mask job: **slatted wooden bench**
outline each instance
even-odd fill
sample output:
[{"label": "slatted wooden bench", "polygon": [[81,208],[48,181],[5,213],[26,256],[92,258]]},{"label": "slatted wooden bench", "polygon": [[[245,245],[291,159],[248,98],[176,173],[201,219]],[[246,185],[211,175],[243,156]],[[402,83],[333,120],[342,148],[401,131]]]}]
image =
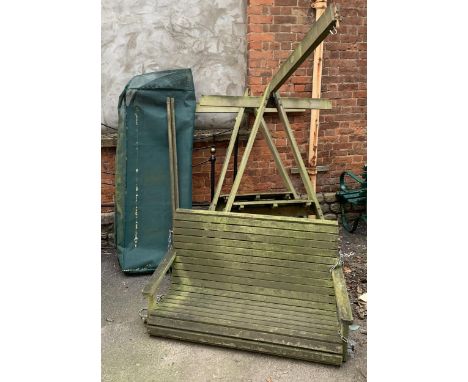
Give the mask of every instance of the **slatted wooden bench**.
[{"label": "slatted wooden bench", "polygon": [[[149,301],[146,325],[150,335],[223,346],[336,365],[346,361],[348,326],[353,320],[342,270],[338,264],[337,245],[338,228],[336,222],[264,215],[176,209],[173,221],[173,245],[143,291]],[[157,303],[154,296],[164,275],[171,266],[173,270],[170,291]]]}]

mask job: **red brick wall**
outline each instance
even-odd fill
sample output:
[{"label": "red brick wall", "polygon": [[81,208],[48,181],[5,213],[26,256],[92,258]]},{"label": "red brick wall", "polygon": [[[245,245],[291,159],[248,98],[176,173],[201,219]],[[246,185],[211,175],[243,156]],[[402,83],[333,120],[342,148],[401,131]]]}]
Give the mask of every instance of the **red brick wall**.
[{"label": "red brick wall", "polygon": [[[366,127],[367,123],[366,104],[367,39],[366,24],[366,1],[362,0],[335,1],[339,7],[342,18],[337,35],[327,37],[325,41],[322,80],[322,97],[332,100],[333,110],[321,110],[317,166],[329,165],[329,171],[317,175],[317,192],[332,192],[337,190],[339,176],[344,169],[359,172],[367,160],[366,153]],[[311,7],[312,0],[249,0],[248,13],[248,86],[255,96],[261,94],[277,68],[289,55],[308,30],[315,19],[315,12]],[[299,97],[310,97],[312,79],[312,54],[280,90],[281,95]],[[306,165],[309,147],[310,112],[291,115],[290,119],[301,152]],[[282,127],[276,118],[269,124],[281,152],[287,152],[286,166],[295,166]],[[265,149],[259,145],[254,150],[254,156]],[[300,181],[298,175],[292,175],[296,184]]]},{"label": "red brick wall", "polygon": [[[333,192],[337,190],[339,175],[344,170],[351,170],[359,173],[367,160],[366,151],[367,138],[366,134],[367,116],[366,109],[367,53],[366,10],[366,0],[337,0],[343,19],[336,35],[331,35],[325,40],[322,82],[322,97],[332,100],[333,110],[321,110],[317,166],[329,166],[329,170],[317,175],[317,192]],[[308,30],[315,19],[314,11],[311,7],[312,0],[249,0],[247,9],[248,21],[247,37],[248,45],[248,85],[253,95],[260,95],[278,67],[289,55]],[[284,189],[265,142],[260,134],[255,144],[239,192],[278,190]],[[195,202],[210,201],[210,162],[196,166],[209,158],[209,142],[194,143],[193,164],[193,198]],[[283,96],[311,97],[312,55],[296,72],[294,76],[279,90]],[[307,165],[310,119],[310,112],[289,114],[289,118],[304,160]],[[276,117],[266,115],[266,119],[286,168],[296,167],[283,129]],[[216,172],[219,176],[227,143],[217,142]],[[103,149],[103,167],[113,169],[112,149]],[[113,187],[103,184],[103,202],[112,200]],[[232,182],[232,167],[231,163],[223,191],[227,192]],[[298,175],[290,176],[300,192],[304,192]],[[240,142],[239,163],[243,150],[244,142]],[[109,183],[108,178],[103,175],[103,182]]]}]

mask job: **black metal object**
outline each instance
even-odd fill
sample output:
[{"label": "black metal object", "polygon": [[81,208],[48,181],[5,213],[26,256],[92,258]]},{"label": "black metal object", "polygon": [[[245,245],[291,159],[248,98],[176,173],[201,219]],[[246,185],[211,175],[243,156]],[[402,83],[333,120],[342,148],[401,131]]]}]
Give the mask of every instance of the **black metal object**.
[{"label": "black metal object", "polygon": [[209,160],[211,163],[210,186],[211,184],[211,195],[210,200],[213,200],[215,189],[215,172],[216,152],[216,148],[215,146],[211,146],[210,151],[211,155]]},{"label": "black metal object", "polygon": [[[336,194],[337,199],[340,204],[341,212],[341,218],[343,226],[347,231],[352,233],[356,230],[360,220],[367,222],[367,213],[361,211],[358,217],[350,222],[346,215],[345,206],[350,205],[352,209],[356,206],[367,206],[367,166],[365,164],[361,178],[350,171],[344,171],[340,177],[340,190]],[[349,188],[345,181],[345,177],[349,177],[357,183],[354,188]]]},{"label": "black metal object", "polygon": [[234,147],[234,151],[233,174],[233,183],[235,179],[237,174],[238,161],[238,157],[239,139],[239,135],[237,135],[236,138]]}]

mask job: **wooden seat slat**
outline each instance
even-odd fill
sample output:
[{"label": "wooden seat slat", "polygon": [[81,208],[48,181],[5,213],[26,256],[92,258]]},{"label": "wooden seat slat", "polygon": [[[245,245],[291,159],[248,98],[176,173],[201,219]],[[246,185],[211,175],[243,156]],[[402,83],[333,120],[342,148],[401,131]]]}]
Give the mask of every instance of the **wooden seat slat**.
[{"label": "wooden seat slat", "polygon": [[[157,317],[157,325],[162,326],[187,330],[187,329],[199,332],[258,341],[276,344],[293,346],[311,350],[319,350],[334,353],[338,353],[342,352],[341,340],[338,334],[332,335],[313,333],[314,339],[308,339],[297,336],[297,333],[290,336],[264,331],[268,329],[264,326],[246,322],[241,323],[242,327],[235,321],[218,318],[210,318],[202,316],[178,313],[161,312]],[[151,325],[153,321],[149,320],[147,324]]]},{"label": "wooden seat slat", "polygon": [[208,259],[204,258],[185,256],[186,252],[185,251],[179,254],[174,262],[174,267],[179,267],[182,269],[191,269],[188,267],[195,266],[201,269],[205,269],[205,267],[212,267],[221,268],[239,271],[241,270],[283,275],[294,277],[304,277],[308,278],[307,283],[311,282],[311,279],[330,281],[330,274],[329,270],[330,266],[325,265],[320,271],[313,269],[301,267],[302,266],[291,267],[283,265],[272,265],[258,264],[251,262],[238,262],[236,257],[230,260]]},{"label": "wooden seat slat", "polygon": [[[332,251],[320,250],[312,254],[294,253],[280,251],[238,247],[224,246],[217,245],[218,240],[212,239],[209,243],[198,238],[191,242],[182,242],[179,236],[178,241],[173,244],[175,248],[186,256],[193,256],[198,257],[213,258],[229,256],[233,259],[237,258],[241,261],[243,255],[253,260],[251,262],[260,262],[263,264],[269,260],[273,266],[273,261],[279,260],[285,264],[299,265],[304,266],[311,266],[322,264],[328,269],[338,261],[338,255]],[[200,241],[200,243],[194,241]]]},{"label": "wooden seat slat", "polygon": [[205,264],[219,264],[228,262],[237,263],[232,266],[237,268],[237,264],[244,264],[241,266],[252,267],[261,266],[279,268],[288,268],[292,270],[304,270],[305,272],[309,271],[328,274],[330,269],[338,260],[330,261],[328,265],[320,263],[289,260],[251,256],[247,256],[225,253],[215,252],[193,251],[184,249],[179,251],[176,260],[188,263]]},{"label": "wooden seat slat", "polygon": [[[252,227],[281,228],[289,230],[295,230],[317,232],[329,232],[333,233],[338,232],[338,225],[336,221],[328,220],[316,220],[300,219],[292,217],[283,216],[279,217],[277,216],[240,213],[235,214],[218,211],[210,211],[196,210],[178,209],[173,220],[185,220],[216,223],[233,224],[247,225]],[[251,219],[253,215],[256,219]]]},{"label": "wooden seat slat", "polygon": [[330,312],[336,315],[336,306],[335,301],[326,302],[320,301],[313,301],[293,298],[292,296],[283,297],[276,295],[268,295],[256,293],[252,293],[252,290],[240,291],[223,290],[206,287],[201,287],[189,285],[178,284],[174,283],[171,287],[171,291],[175,291],[177,293],[186,293],[220,297],[225,297],[237,299],[242,301],[251,302],[256,304],[263,303],[261,304],[272,305],[279,304],[288,306],[291,312],[298,310],[305,311],[306,309],[319,310]]},{"label": "wooden seat slat", "polygon": [[341,341],[338,335],[339,328],[327,328],[319,327],[313,324],[305,327],[299,325],[295,327],[285,322],[277,323],[278,322],[265,321],[241,317],[231,314],[229,316],[221,315],[217,312],[213,311],[207,312],[205,310],[194,307],[183,309],[178,309],[168,306],[164,306],[151,314],[148,318],[150,324],[161,325],[161,318],[181,320],[182,321],[189,321],[188,325],[195,322],[205,324],[217,325],[224,327],[248,330],[258,332],[295,337],[301,339],[314,342],[339,344]]},{"label": "wooden seat slat", "polygon": [[263,243],[284,245],[290,247],[308,248],[308,247],[324,249],[337,249],[336,243],[328,241],[311,240],[264,235],[252,233],[248,234],[244,233],[229,232],[221,231],[211,231],[200,229],[179,228],[175,227],[173,230],[175,235],[181,235],[195,237],[200,237],[204,239],[211,238],[231,239],[249,242],[249,243],[256,242],[263,244]]},{"label": "wooden seat slat", "polygon": [[289,331],[298,331],[307,332],[310,338],[316,338],[314,335],[318,333],[335,338],[339,330],[339,326],[324,325],[316,322],[311,322],[305,326],[299,323],[288,322],[285,320],[263,319],[233,311],[231,311],[226,315],[227,311],[222,311],[211,309],[201,308],[194,306],[187,307],[162,304],[158,309],[157,315],[153,312],[150,317],[159,317],[166,313],[169,314],[182,314],[206,318],[214,320],[223,319],[227,319],[233,322],[238,327],[248,327],[245,325],[252,324],[256,325],[254,329],[262,328],[262,331],[287,334],[288,335],[300,335],[297,333],[293,334]]},{"label": "wooden seat slat", "polygon": [[265,310],[254,306],[228,303],[223,301],[216,301],[191,298],[190,300],[185,300],[169,296],[160,304],[158,305],[158,309],[170,306],[182,309],[190,308],[191,306],[210,311],[220,311],[226,314],[226,312],[233,312],[242,317],[250,317],[255,320],[267,321],[271,321],[288,325],[315,325],[319,327],[327,328],[338,329],[338,321],[336,316],[304,315],[292,315],[285,307],[277,306],[276,309]]},{"label": "wooden seat slat", "polygon": [[[189,236],[178,234],[175,243],[182,242],[193,244],[205,244],[207,243],[219,246],[222,252],[224,246],[225,247],[244,248],[278,252],[292,254],[289,259],[297,258],[296,254],[311,255],[321,255],[337,259],[337,251],[332,249],[323,248],[307,247],[288,245],[274,244],[256,241],[248,241],[224,238],[213,238],[193,236]],[[177,244],[174,245],[177,249]]]},{"label": "wooden seat slat", "polygon": [[343,361],[342,355],[319,351],[316,351],[284,345],[273,344],[264,342],[228,337],[206,333],[202,333],[191,330],[187,330],[148,325],[148,331],[150,335],[170,338],[231,348],[282,356],[304,360],[336,365],[340,365]]},{"label": "wooden seat slat", "polygon": [[[332,286],[328,287],[303,284],[298,284],[290,282],[266,280],[253,277],[248,277],[247,273],[243,276],[233,276],[229,275],[212,273],[191,271],[189,272],[175,268],[173,274],[174,278],[182,278],[194,280],[203,280],[219,282],[227,286],[236,284],[244,286],[269,288],[274,289],[280,289],[286,291],[291,291],[313,293],[326,296],[334,296],[334,290]],[[225,287],[221,289],[227,289]]]},{"label": "wooden seat slat", "polygon": [[284,229],[279,229],[271,227],[257,227],[242,225],[238,225],[219,223],[197,222],[178,220],[174,220],[174,227],[184,229],[184,228],[214,231],[219,231],[240,233],[253,234],[251,233],[278,237],[295,238],[307,240],[332,241],[336,241],[336,232],[327,233],[304,231],[296,231]]},{"label": "wooden seat slat", "polygon": [[222,282],[210,280],[181,277],[173,275],[173,282],[176,284],[180,284],[190,286],[204,287],[223,290],[234,291],[248,292],[270,296],[275,296],[298,299],[302,299],[311,302],[335,303],[335,296],[316,292],[288,290],[268,287],[264,287],[241,284]]},{"label": "wooden seat slat", "polygon": [[195,277],[199,272],[206,273],[211,273],[217,275],[223,275],[250,278],[269,281],[282,282],[293,284],[333,288],[333,283],[328,274],[328,278],[325,278],[324,272],[317,273],[305,270],[302,275],[296,275],[292,272],[287,272],[289,269],[277,267],[270,267],[270,269],[258,269],[254,266],[249,267],[236,268],[234,263],[230,268],[226,262],[223,267],[205,264],[195,264],[180,262],[174,262],[173,269],[179,271],[179,270],[189,276],[191,272],[195,272]]}]

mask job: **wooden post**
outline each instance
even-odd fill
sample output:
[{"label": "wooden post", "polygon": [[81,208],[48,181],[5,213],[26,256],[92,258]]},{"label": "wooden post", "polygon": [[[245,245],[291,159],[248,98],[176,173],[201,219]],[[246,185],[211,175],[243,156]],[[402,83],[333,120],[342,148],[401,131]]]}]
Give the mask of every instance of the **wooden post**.
[{"label": "wooden post", "polygon": [[[309,141],[309,152],[308,156],[309,168],[309,174],[314,190],[316,190],[316,179],[317,173],[316,169],[317,157],[318,135],[320,110],[312,109],[311,114],[310,132]],[[323,42],[314,50],[312,87],[312,98],[320,98],[321,92],[321,83],[323,56]],[[327,0],[316,0],[311,6],[316,9],[316,20],[318,20],[325,10],[327,6]]]},{"label": "wooden post", "polygon": [[171,190],[171,199],[173,217],[175,215],[175,211],[179,208],[178,177],[177,158],[176,139],[175,124],[175,110],[174,99],[168,97],[166,98],[167,106],[167,114],[168,136],[169,165],[170,172]]}]

